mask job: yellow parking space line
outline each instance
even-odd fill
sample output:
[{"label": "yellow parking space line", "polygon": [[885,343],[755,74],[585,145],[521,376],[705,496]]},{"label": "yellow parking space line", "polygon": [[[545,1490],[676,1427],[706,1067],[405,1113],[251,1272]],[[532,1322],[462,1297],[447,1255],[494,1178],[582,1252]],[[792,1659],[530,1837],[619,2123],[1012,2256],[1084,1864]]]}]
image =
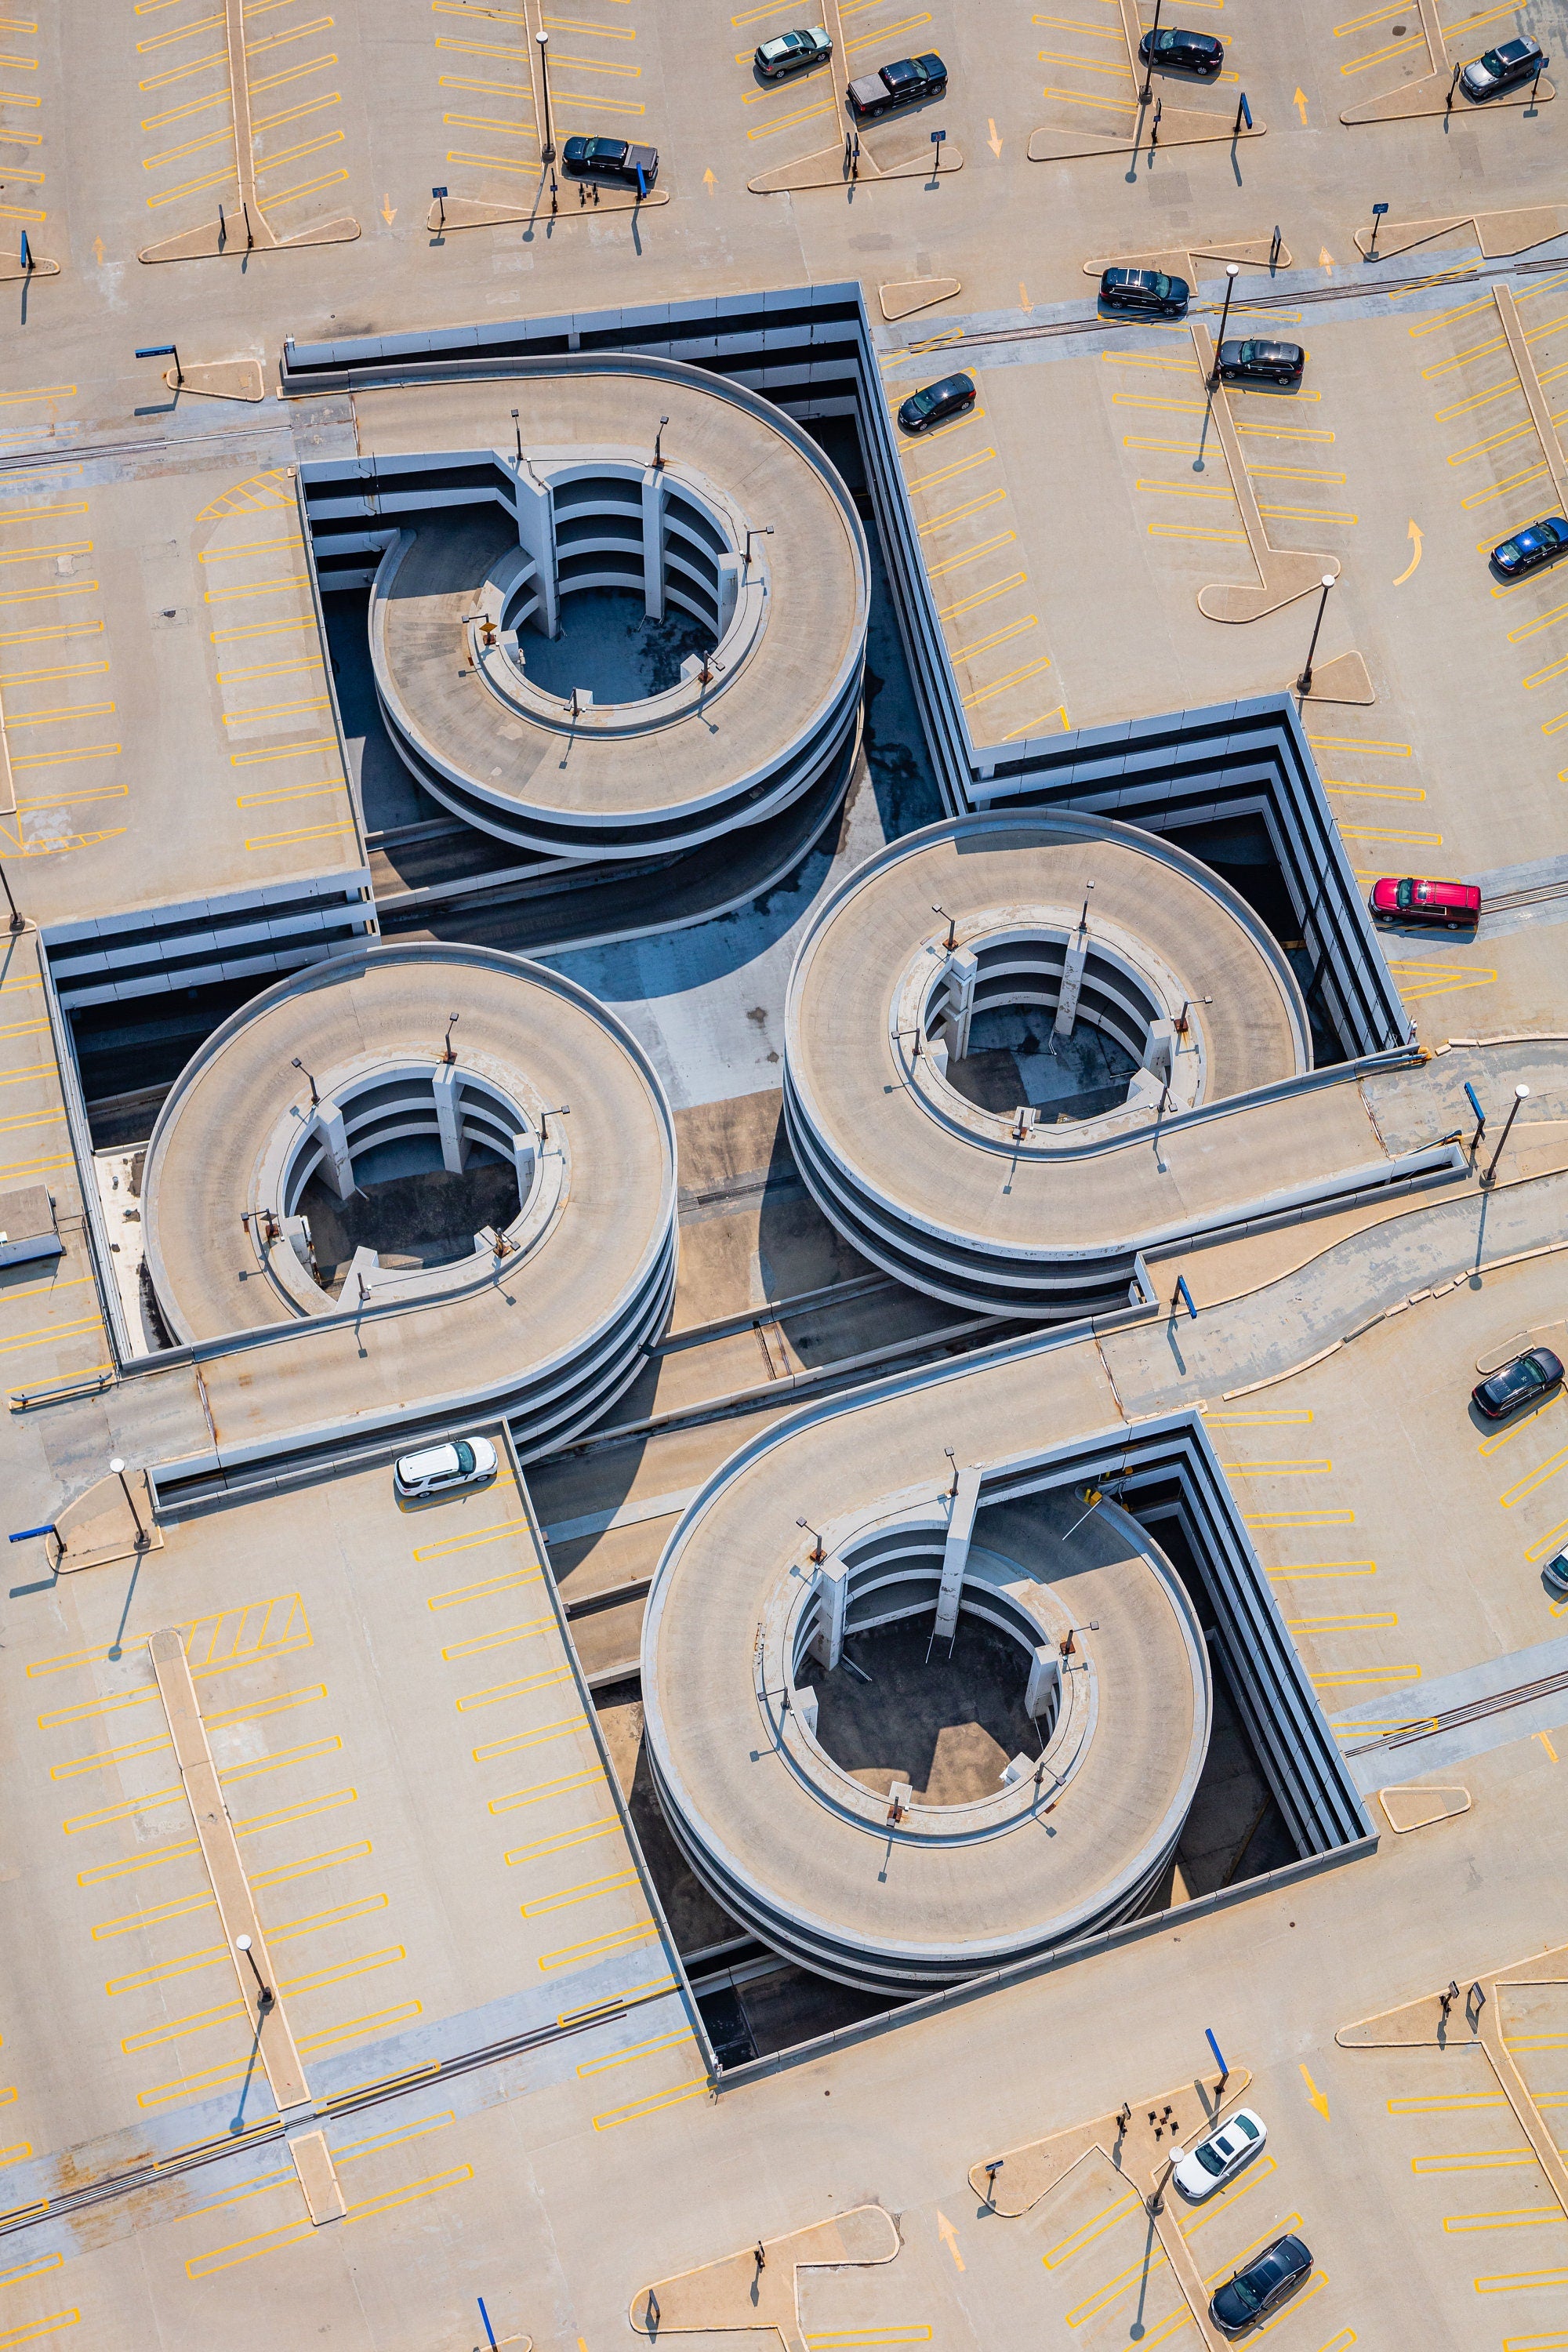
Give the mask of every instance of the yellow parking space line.
[{"label": "yellow parking space line", "polygon": [[1181,359],[1138,352],[1106,351],[1100,353],[1102,364],[1179,373],[1191,379],[1194,375],[1194,363],[1190,357]]},{"label": "yellow parking space line", "polygon": [[1289,1618],[1285,1622],[1289,1632],[1366,1632],[1395,1629],[1399,1622],[1397,1612],[1384,1612]]},{"label": "yellow parking space line", "polygon": [[[1443,2096],[1407,2096],[1390,2098],[1386,2103],[1386,2110],[1391,2117],[1399,2118],[1462,2112],[1509,2111],[1506,2098],[1495,2093],[1480,2092]],[[1543,2110],[1568,2106],[1568,2094],[1535,2095],[1535,2103]]]},{"label": "yellow parking space line", "polygon": [[[1139,394],[1116,391],[1111,395],[1112,404],[1144,411],[1182,414],[1201,416],[1205,413],[1207,404],[1204,400],[1167,397],[1152,394]],[[1163,445],[1150,445],[1175,447],[1176,444]],[[1110,359],[1111,354],[1101,354],[1102,358]]]},{"label": "yellow parking space line", "polygon": [[967,660],[1011,641],[1038,625],[1038,615],[1032,614],[994,630],[990,635],[962,647],[952,649],[952,657],[954,661]]},{"label": "yellow parking space line", "polygon": [[1040,712],[1021,726],[1011,730],[1003,738],[1003,741],[1013,741],[1030,736],[1049,718],[1058,718],[1061,732],[1069,731],[1067,708],[1064,703]]},{"label": "yellow parking space line", "polygon": [[[322,1684],[216,1711],[205,1718],[210,1728],[237,1723],[262,1721],[279,1713],[324,1698],[328,1689]],[[125,1746],[71,1759],[51,1768],[50,1779],[64,1779],[110,1767],[129,1759],[159,1751],[172,1745],[165,1732]]]},{"label": "yellow parking space line", "polygon": [[[939,610],[938,618],[944,621],[957,619],[1027,584],[1029,575],[1023,571],[1010,575],[995,585]],[[39,1024],[40,1028],[47,1025]]]},{"label": "yellow parking space line", "polygon": [[1087,107],[1126,113],[1133,103],[1131,96],[1116,100],[1097,99],[1047,85],[1042,88],[1041,97]]},{"label": "yellow parking space line", "polygon": [[561,1665],[541,1670],[503,1685],[486,1687],[456,1699],[453,1704],[458,1712],[471,1711],[495,1705],[536,1690],[555,1685],[571,1679],[570,1666]]},{"label": "yellow parking space line", "polygon": [[1314,750],[1328,750],[1351,752],[1363,757],[1410,758],[1414,756],[1414,747],[1407,744],[1311,733],[1309,730],[1308,740]]},{"label": "yellow parking space line", "polygon": [[1343,471],[1300,467],[1271,463],[1259,463],[1248,458],[1247,462],[1247,471],[1250,478],[1311,483],[1331,486],[1343,486],[1349,478]]},{"label": "yellow parking space line", "polygon": [[1266,1459],[1246,1464],[1226,1462],[1220,1465],[1229,1475],[1244,1477],[1277,1475],[1324,1475],[1331,1473],[1333,1465],[1330,1457],[1314,1458],[1286,1458]]},{"label": "yellow parking space line", "polygon": [[583,1902],[595,1900],[604,1895],[637,1884],[637,1871],[629,1866],[520,1905],[520,1915],[526,1918],[542,1916]]},{"label": "yellow parking space line", "polygon": [[0,2273],[0,2288],[4,2288],[46,2275],[63,2266],[64,2257],[59,2252],[56,2252],[33,2258],[21,2264]]},{"label": "yellow parking space line", "polygon": [[1091,25],[1081,20],[1065,18],[1044,13],[1038,13],[1031,16],[1030,21],[1032,25],[1087,34],[1110,41],[1122,42],[1126,37],[1120,24],[1114,27]]},{"label": "yellow parking space line", "polygon": [[1249,1527],[1260,1528],[1297,1528],[1315,1527],[1342,1527],[1354,1524],[1354,1508],[1346,1507],[1314,1510],[1280,1510],[1243,1513],[1244,1523]]},{"label": "yellow parking space line", "polygon": [[1015,543],[1017,536],[1016,531],[1009,530],[954,556],[926,567],[928,578],[934,580],[947,573],[964,568],[1004,546]]},{"label": "yellow parking space line", "polygon": [[1147,526],[1147,535],[1165,540],[1242,545],[1247,543],[1245,531],[1152,523]]},{"label": "yellow parking space line", "polygon": [[[357,1801],[357,1790],[348,1788],[327,1792],[268,1812],[247,1817],[234,1823],[236,1839],[257,1834],[276,1827],[290,1825],[303,1819]],[[187,1858],[199,1851],[198,1842],[190,1840],[161,1843],[157,1852],[135,1853],[79,1872],[76,1883],[83,1886],[100,1885],[162,1865],[166,1861]]]},{"label": "yellow parking space line", "polygon": [[1074,2255],[1096,2241],[1121,2217],[1136,2210],[1142,2200],[1133,2192],[1123,2192],[1068,2237],[1046,2252],[1040,2259],[1047,2269],[1058,2269]]},{"label": "yellow parking space line", "polygon": [[[98,1923],[90,1930],[93,1940],[108,1940],[212,1907],[211,1891],[203,1891],[142,1907],[132,1914]],[[366,1858],[373,1849],[369,1841],[361,1841],[252,1874],[251,1886],[264,1890],[341,1865],[343,1862]],[[118,1981],[109,1990],[117,1990],[142,1980],[158,1981],[159,1970]]]},{"label": "yellow parking space line", "polygon": [[252,852],[300,843],[317,841],[347,835],[354,831],[352,820],[346,817],[333,823],[309,827],[297,828],[275,834],[247,838],[242,843],[246,852]]},{"label": "yellow parking space line", "polygon": [[1560,677],[1568,671],[1568,656],[1564,656],[1550,666],[1537,672],[1524,676],[1520,682],[1524,690],[1531,690]]},{"label": "yellow parking space line", "polygon": [[[106,660],[22,671],[0,672],[0,686],[14,687],[25,683],[36,683],[90,676],[102,676],[108,672],[110,664]],[[76,711],[67,715],[83,715],[83,711]],[[110,705],[92,708],[113,708]],[[9,724],[15,725],[17,721],[14,719]]]},{"label": "yellow parking space line", "polygon": [[597,1767],[592,1766],[507,1793],[490,1801],[488,1810],[493,1814],[500,1814],[550,1799],[600,1781],[601,1775]]},{"label": "yellow parking space line", "polygon": [[540,1838],[528,1845],[510,1851],[503,1857],[506,1865],[512,1866],[541,1859],[617,1832],[619,1828],[618,1816],[610,1815],[602,1817],[580,1827]]},{"label": "yellow parking space line", "polygon": [[930,474],[910,478],[906,481],[906,487],[910,492],[934,488],[994,459],[997,453],[993,446],[951,462]]},{"label": "yellow parking space line", "polygon": [[[80,2320],[79,2309],[72,2307],[0,2333],[0,2352],[14,2352],[14,2348],[59,2332]],[[40,2200],[40,2210],[47,2210],[47,2200]]]},{"label": "yellow parking space line", "polygon": [[[306,2213],[273,2229],[186,2260],[186,2275],[195,2283],[265,2253],[309,2240],[315,2226]],[[465,2183],[474,2179],[473,2167],[466,2164],[348,2209],[343,2217],[344,2227],[435,2194],[447,2188]]]},{"label": "yellow parking space line", "polygon": [[1564,1401],[1563,1391],[1559,1390],[1503,1430],[1479,1441],[1477,1446],[1478,1455],[1483,1459],[1489,1458],[1504,1448],[1545,1415],[1561,1406]]},{"label": "yellow parking space line", "polygon": [[585,2079],[677,2046],[693,2044],[689,2028],[684,2025],[639,2043],[581,2063],[576,2068],[578,2077]]},{"label": "yellow parking space line", "polygon": [[[569,18],[545,14],[541,20],[550,30],[562,30],[609,39],[632,42],[639,37],[633,27],[618,27],[594,22]],[[452,13],[460,14],[468,13],[460,5],[453,7]],[[628,0],[617,0],[617,5],[626,5]],[[777,13],[773,8],[762,13]]]},{"label": "yellow parking space line", "polygon": [[[224,1784],[278,1769],[342,1749],[342,1737],[331,1736],[297,1748],[220,1769],[216,1778]],[[177,1788],[132,1799],[62,1822],[63,1833],[70,1835],[131,1817],[138,1811],[154,1810],[183,1801],[184,1794],[183,1783]]]},{"label": "yellow parking space line", "polygon": [[535,1728],[477,1746],[471,1750],[472,1759],[480,1763],[498,1759],[585,1729],[583,1717],[574,1716],[559,1719]]},{"label": "yellow parking space line", "polygon": [[1005,500],[1007,495],[1005,489],[1000,487],[983,493],[943,513],[931,518],[918,526],[918,534],[921,537],[947,529]]},{"label": "yellow parking space line", "polygon": [[[102,1328],[100,1318],[95,1314],[63,1322],[56,1328],[38,1327],[35,1331],[13,1336],[0,1350],[0,1360],[58,1340],[78,1337],[89,1332],[99,1333]],[[26,1118],[9,1119],[0,1123],[5,1129],[52,1122],[63,1114],[41,1113],[37,1119]]]},{"label": "yellow parking space line", "polygon": [[1560,2268],[1529,2273],[1482,2275],[1474,2279],[1474,2288],[1478,2294],[1487,2294],[1519,2292],[1540,2288],[1561,2288],[1568,2286],[1568,2269]]},{"label": "yellow parking space line", "polygon": [[708,2087],[706,2076],[693,2079],[668,2091],[654,2095],[594,2116],[595,2131],[605,2131],[706,2094]]},{"label": "yellow parking space line", "polygon": [[1534,1564],[1552,1551],[1568,1534],[1568,1519],[1555,1527],[1543,1538],[1526,1550],[1524,1557],[1527,1562]]},{"label": "yellow parking space line", "polygon": [[[230,751],[230,764],[236,767],[247,767],[316,754],[337,757],[337,746],[332,740],[311,739],[307,740],[282,745],[267,745]],[[281,625],[297,625],[291,623]]]},{"label": "yellow parking space line", "polygon": [[1531,2167],[1538,2161],[1532,2149],[1525,2148],[1493,2151],[1459,2152],[1410,2158],[1412,2172],[1416,2175],[1433,2175],[1471,2170],[1487,2170]]},{"label": "yellow parking space line", "polygon": [[[902,459],[922,455],[936,442],[965,432],[987,417],[988,411],[978,404],[966,415],[920,437],[919,442],[900,446],[899,454]],[[889,355],[889,362],[946,347],[962,340],[960,333],[945,338],[935,338],[910,347],[909,352],[900,352]],[[906,395],[901,384],[888,389],[889,410],[896,411]]]},{"label": "yellow parking space line", "polygon": [[537,1567],[506,1576],[483,1580],[472,1585],[427,1596],[426,1607],[433,1612],[461,1605],[470,1601],[487,1598],[542,1581],[542,1571]]},{"label": "yellow parking space line", "polygon": [[1447,463],[1451,467],[1464,466],[1483,456],[1491,455],[1513,443],[1527,439],[1534,434],[1533,421],[1528,419],[1522,423],[1505,427],[1447,456]]},{"label": "yellow parking space line", "polygon": [[[222,686],[263,677],[297,674],[302,671],[320,673],[319,660],[314,655],[302,651],[300,656],[293,659],[252,666],[238,669],[216,671],[216,682]],[[286,623],[285,626],[299,625]]]},{"label": "yellow parking space line", "polygon": [[1321,525],[1339,525],[1354,528],[1359,522],[1359,514],[1301,507],[1259,504],[1259,513],[1266,518]]},{"label": "yellow parking space line", "polygon": [[100,702],[89,702],[78,706],[57,707],[29,713],[16,713],[7,716],[7,732],[16,732],[19,728],[75,722],[87,717],[111,713],[118,708],[114,700]]},{"label": "yellow parking space line", "polygon": [[302,574],[289,574],[280,579],[267,580],[204,592],[204,603],[212,605],[222,604],[291,592],[304,593],[306,585]]},{"label": "yellow parking space line", "polygon": [[396,2004],[380,2011],[366,2014],[299,2038],[298,2047],[302,2053],[313,2053],[350,2042],[366,2040],[396,2025],[407,2022],[423,2012],[423,2004],[416,2000]]},{"label": "yellow parking space line", "polygon": [[[344,790],[342,777],[337,776],[308,784],[279,788],[270,792],[236,795],[235,806],[241,812],[258,807],[275,807],[310,797],[330,797]],[[344,824],[334,824],[321,830],[331,833],[350,829]],[[282,836],[268,836],[270,840]],[[254,845],[247,842],[247,848]]]},{"label": "yellow parking space line", "polygon": [[1408,803],[1417,803],[1426,801],[1426,793],[1424,788],[1389,783],[1378,784],[1324,779],[1325,792],[1337,794],[1352,794]]},{"label": "yellow parking space line", "polygon": [[1288,1564],[1282,1569],[1265,1569],[1265,1576],[1289,1576],[1290,1582],[1300,1585],[1326,1585],[1339,1582],[1346,1576],[1375,1576],[1377,1566],[1375,1559],[1314,1559],[1308,1568],[1299,1564]]},{"label": "yellow parking space line", "polygon": [[542,1971],[549,1972],[583,1964],[638,1943],[655,1940],[659,1931],[650,1918],[635,1925],[605,1933],[540,1956],[538,1965]]},{"label": "yellow parking space line", "polygon": [[932,18],[929,12],[901,18],[878,28],[872,33],[847,41],[847,50],[853,52],[871,45],[899,40],[931,24]]},{"label": "yellow parking space line", "polygon": [[440,1653],[443,1660],[449,1663],[542,1635],[555,1627],[553,1616],[546,1615],[498,1630],[490,1633],[445,1646]]},{"label": "yellow parking space line", "polygon": [[963,708],[972,709],[989,701],[1051,668],[1052,663],[1049,656],[1042,656],[1007,674],[994,683],[973,691],[962,698]]},{"label": "yellow parking space line", "polygon": [[454,1536],[415,1549],[411,1556],[417,1561],[448,1557],[520,1534],[531,1540],[528,1519],[521,1516],[484,1528]]},{"label": "yellow parking space line", "polygon": [[93,551],[94,541],[86,541],[52,543],[39,546],[0,551],[0,564],[7,566],[37,561],[70,558]]},{"label": "yellow parking space line", "polygon": [[237,629],[209,631],[209,640],[215,644],[226,644],[299,631],[314,626],[313,614],[305,614],[280,621],[258,624]]},{"label": "yellow parking space line", "polygon": [[1200,1406],[1206,1427],[1271,1427],[1311,1424],[1315,1418],[1313,1409],[1305,1408],[1216,1412]]},{"label": "yellow parking space line", "polygon": [[1067,53],[1041,50],[1037,53],[1037,61],[1117,79],[1132,87],[1133,78],[1125,58],[1117,62],[1104,62],[1079,58]]},{"label": "yellow parking space line", "polygon": [[1483,505],[1505,498],[1517,489],[1547,480],[1549,477],[1546,464],[1542,461],[1486,489],[1469,494],[1460,503],[1462,511],[1469,512]]},{"label": "yellow parking space line", "polygon": [[1441,846],[1445,836],[1439,832],[1397,830],[1341,822],[1338,828],[1346,841],[1413,845],[1426,846]]},{"label": "yellow parking space line", "polygon": [[1568,1447],[1563,1447],[1497,1497],[1501,1507],[1510,1508],[1556,1475],[1568,1463]]},{"label": "yellow parking space line", "polygon": [[1420,1664],[1411,1664],[1394,1666],[1335,1670],[1311,1674],[1310,1677],[1315,1688],[1325,1689],[1334,1687],[1391,1683],[1404,1685],[1417,1682],[1423,1677]]}]

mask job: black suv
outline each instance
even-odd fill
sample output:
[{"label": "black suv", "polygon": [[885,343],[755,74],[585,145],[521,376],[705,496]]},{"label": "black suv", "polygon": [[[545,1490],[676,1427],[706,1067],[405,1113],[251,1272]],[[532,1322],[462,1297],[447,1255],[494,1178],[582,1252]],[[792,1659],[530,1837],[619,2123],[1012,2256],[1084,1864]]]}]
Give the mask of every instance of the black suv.
[{"label": "black suv", "polygon": [[1173,27],[1143,35],[1139,50],[1141,62],[1193,73],[1207,79],[1218,77],[1224,61],[1224,44],[1213,36]]},{"label": "black suv", "polygon": [[1294,343],[1259,339],[1226,341],[1219,346],[1218,360],[1220,376],[1226,381],[1297,386],[1302,382],[1305,351]]},{"label": "black suv", "polygon": [[1177,318],[1186,312],[1190,290],[1185,280],[1158,271],[1111,268],[1101,274],[1099,299],[1103,307]]},{"label": "black suv", "polygon": [[1234,2335],[1251,2326],[1311,2271],[1312,2258],[1303,2241],[1292,2235],[1283,2235],[1249,2259],[1211,2297],[1210,2316],[1226,2335]]},{"label": "black suv", "polygon": [[902,59],[883,67],[879,72],[849,82],[847,93],[852,110],[862,120],[897,108],[944,96],[947,85],[947,69],[942,58],[932,52],[916,58]]},{"label": "black suv", "polygon": [[653,186],[658,171],[658,149],[603,136],[574,136],[565,140],[562,151],[563,168],[570,176],[637,184],[644,191]]},{"label": "black suv", "polygon": [[976,399],[977,388],[973,379],[962,372],[921,389],[903,403],[898,413],[898,423],[904,431],[917,435],[969,410]]}]

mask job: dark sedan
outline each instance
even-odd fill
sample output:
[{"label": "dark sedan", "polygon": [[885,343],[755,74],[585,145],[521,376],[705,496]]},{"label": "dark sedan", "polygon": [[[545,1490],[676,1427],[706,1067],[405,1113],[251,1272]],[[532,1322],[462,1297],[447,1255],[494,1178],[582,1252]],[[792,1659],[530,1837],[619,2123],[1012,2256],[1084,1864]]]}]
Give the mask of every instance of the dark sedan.
[{"label": "dark sedan", "polygon": [[1510,577],[1519,577],[1534,569],[1555,562],[1568,549],[1568,519],[1559,516],[1542,519],[1504,541],[1492,551],[1490,561],[1500,572]]},{"label": "dark sedan", "polygon": [[1190,72],[1206,79],[1217,78],[1224,63],[1224,45],[1217,37],[1198,32],[1176,28],[1169,28],[1143,35],[1138,51],[1142,63]]},{"label": "dark sedan", "polygon": [[931,52],[915,58],[898,60],[880,68],[876,74],[858,78],[847,85],[847,96],[854,113],[863,120],[898,108],[945,96],[948,71],[941,57]]},{"label": "dark sedan", "polygon": [[658,170],[658,149],[603,136],[574,136],[565,141],[561,152],[564,172],[575,177],[636,184],[641,193],[653,186]]},{"label": "dark sedan", "polygon": [[1458,79],[1468,99],[1482,101],[1533,78],[1548,62],[1538,42],[1529,37],[1519,37],[1500,45],[1463,68]]},{"label": "dark sedan", "polygon": [[1220,345],[1218,355],[1219,373],[1224,380],[1244,383],[1268,383],[1294,387],[1301,383],[1305,358],[1304,349],[1295,343],[1258,339],[1241,341],[1226,341]]},{"label": "dark sedan", "polygon": [[1185,280],[1158,271],[1113,268],[1102,272],[1099,298],[1103,307],[1177,318],[1186,311],[1190,290]]},{"label": "dark sedan", "polygon": [[1563,1366],[1556,1354],[1543,1347],[1533,1347],[1476,1385],[1472,1391],[1472,1401],[1483,1417],[1494,1421],[1504,1419],[1525,1405],[1535,1402],[1563,1380]]},{"label": "dark sedan", "polygon": [[1210,2316],[1226,2335],[1235,2335],[1255,2324],[1312,2270],[1311,2253],[1301,2240],[1289,2234],[1280,2237],[1245,2263],[1215,2293],[1210,2302]]},{"label": "dark sedan", "polygon": [[921,389],[903,403],[897,415],[900,428],[914,435],[967,413],[976,399],[977,388],[973,379],[966,373],[957,373]]}]

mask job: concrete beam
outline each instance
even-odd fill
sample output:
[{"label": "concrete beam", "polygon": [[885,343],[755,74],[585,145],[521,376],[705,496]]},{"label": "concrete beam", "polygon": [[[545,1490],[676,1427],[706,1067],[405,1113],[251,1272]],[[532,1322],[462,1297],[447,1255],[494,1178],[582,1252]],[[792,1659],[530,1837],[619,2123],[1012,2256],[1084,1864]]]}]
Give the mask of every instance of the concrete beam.
[{"label": "concrete beam", "polygon": [[935,1634],[951,1642],[955,1637],[961,1597],[979,1496],[982,1471],[976,1465],[959,1471],[956,1491],[952,1497],[937,1601]]}]

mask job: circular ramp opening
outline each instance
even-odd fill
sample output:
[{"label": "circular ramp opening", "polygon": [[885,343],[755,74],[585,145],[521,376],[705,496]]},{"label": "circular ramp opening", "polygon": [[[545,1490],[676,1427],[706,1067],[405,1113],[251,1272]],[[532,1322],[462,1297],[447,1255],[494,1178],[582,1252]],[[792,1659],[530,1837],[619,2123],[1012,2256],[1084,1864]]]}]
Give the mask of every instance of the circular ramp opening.
[{"label": "circular ramp opening", "polygon": [[[360,1247],[376,1251],[383,1268],[410,1270],[455,1264],[473,1255],[476,1234],[486,1226],[502,1232],[520,1213],[516,1167],[493,1156],[475,1157],[461,1173],[445,1170],[437,1144],[422,1138],[379,1148],[355,1160],[358,1192],[345,1201],[318,1175],[307,1181],[297,1208],[308,1220],[312,1248],[328,1291],[336,1297]],[[390,1163],[378,1174],[376,1162]]]},{"label": "circular ramp opening", "polygon": [[887,1796],[897,1780],[910,1783],[916,1802],[929,1806],[964,1804],[993,1796],[1012,1757],[1040,1752],[1040,1728],[1025,1709],[1027,1658],[1016,1641],[962,1612],[951,1657],[944,1639],[932,1643],[932,1618],[879,1626],[848,1638],[839,1671],[830,1675],[814,1667],[802,1678],[817,1691],[816,1739],[832,1759],[873,1793]]},{"label": "circular ramp opening", "polygon": [[976,1014],[970,1024],[967,1054],[947,1065],[948,1084],[978,1109],[1009,1115],[1022,1103],[1038,1110],[1041,1125],[1091,1118],[1121,1107],[1140,1064],[1109,1032],[1079,1022],[1069,1035],[1055,1035],[1052,1014],[1041,1008],[1004,1005]]}]

